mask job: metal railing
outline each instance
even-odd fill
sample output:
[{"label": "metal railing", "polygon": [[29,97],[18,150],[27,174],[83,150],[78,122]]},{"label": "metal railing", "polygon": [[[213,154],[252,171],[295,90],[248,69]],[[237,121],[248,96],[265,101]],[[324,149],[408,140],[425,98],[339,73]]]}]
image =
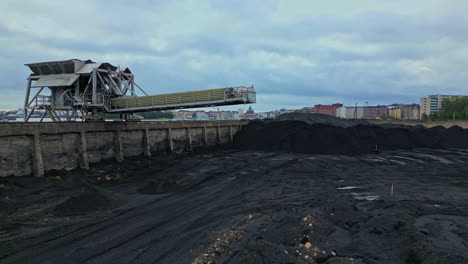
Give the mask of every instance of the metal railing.
[{"label": "metal railing", "polygon": [[212,102],[222,106],[225,103],[235,101],[239,103],[250,103],[255,102],[255,92],[253,87],[227,87],[229,88],[209,89],[211,90],[194,91],[179,93],[134,97],[124,97],[112,99],[112,105],[114,109],[142,108],[143,107],[174,105],[186,106],[191,105],[204,104]]},{"label": "metal railing", "polygon": [[39,95],[34,99],[33,103],[35,106],[39,106],[52,105],[52,96]]}]

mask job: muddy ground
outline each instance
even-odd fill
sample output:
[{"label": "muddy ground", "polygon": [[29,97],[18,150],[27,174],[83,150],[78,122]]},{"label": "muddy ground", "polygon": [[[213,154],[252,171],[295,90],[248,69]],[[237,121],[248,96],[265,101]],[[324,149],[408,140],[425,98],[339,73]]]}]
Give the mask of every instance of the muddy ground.
[{"label": "muddy ground", "polygon": [[292,154],[251,151],[217,150],[187,154],[160,155],[149,159],[145,158],[127,159],[125,164],[103,163],[95,165],[88,171],[54,172],[43,178],[23,177],[0,178],[0,263],[300,263],[468,263],[468,150],[453,150],[417,149],[356,156]]}]

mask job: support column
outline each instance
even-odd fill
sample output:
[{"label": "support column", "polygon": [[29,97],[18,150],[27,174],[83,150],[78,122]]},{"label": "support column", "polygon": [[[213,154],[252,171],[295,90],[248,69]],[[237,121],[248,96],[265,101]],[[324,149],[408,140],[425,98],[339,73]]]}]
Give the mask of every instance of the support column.
[{"label": "support column", "polygon": [[186,129],[187,135],[188,149],[191,150],[192,150],[192,143],[191,128],[189,127],[187,127],[187,131]]},{"label": "support column", "polygon": [[151,150],[149,140],[149,130],[147,129],[146,128],[143,132],[143,151],[145,156],[150,157],[151,155]]},{"label": "support column", "polygon": [[206,147],[208,146],[207,133],[207,127],[205,126],[203,126],[203,136],[204,146]]},{"label": "support column", "polygon": [[89,169],[89,161],[87,151],[87,143],[85,130],[80,133],[80,152],[81,158],[79,166],[83,169]]},{"label": "support column", "polygon": [[34,150],[33,169],[33,175],[36,176],[40,177],[44,176],[44,168],[42,154],[42,150],[40,140],[40,134],[35,132],[34,137]]},{"label": "support column", "polygon": [[115,160],[118,162],[122,162],[123,160],[123,154],[121,141],[120,137],[120,133],[121,132],[118,131],[114,132],[114,150]]},{"label": "support column", "polygon": [[28,114],[29,100],[31,88],[31,85],[32,81],[30,77],[28,77],[28,81],[26,93],[24,107],[24,120],[26,123]]},{"label": "support column", "polygon": [[169,151],[172,152],[173,152],[173,146],[172,133],[171,128],[168,128],[167,132],[167,136]]},{"label": "support column", "polygon": [[221,134],[220,127],[221,126],[217,125],[217,144],[220,145],[221,143]]},{"label": "support column", "polygon": [[230,141],[232,144],[233,140],[233,134],[232,127],[233,126],[229,125],[229,129]]},{"label": "support column", "polygon": [[97,104],[97,69],[93,69],[92,74],[92,104]]}]

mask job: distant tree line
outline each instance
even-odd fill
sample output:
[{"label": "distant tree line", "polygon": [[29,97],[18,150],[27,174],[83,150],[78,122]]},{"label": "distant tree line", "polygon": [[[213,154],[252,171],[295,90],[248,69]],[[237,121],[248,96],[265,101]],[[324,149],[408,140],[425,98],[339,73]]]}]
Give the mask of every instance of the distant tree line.
[{"label": "distant tree line", "polygon": [[422,119],[431,120],[468,120],[468,96],[466,97],[459,97],[451,99],[447,99],[443,100],[441,109],[439,112],[435,112],[428,115],[424,114]]},{"label": "distant tree line", "polygon": [[[151,112],[135,113],[138,115],[143,116],[144,119],[172,119],[175,117],[174,116],[173,112],[169,111],[155,111]],[[121,114],[106,114],[105,117],[105,119],[112,119],[117,120],[121,118],[120,115]]]},{"label": "distant tree line", "polygon": [[156,111],[152,112],[148,112],[140,113],[144,118],[145,119],[173,119],[174,117],[174,116],[173,112],[169,111]]}]

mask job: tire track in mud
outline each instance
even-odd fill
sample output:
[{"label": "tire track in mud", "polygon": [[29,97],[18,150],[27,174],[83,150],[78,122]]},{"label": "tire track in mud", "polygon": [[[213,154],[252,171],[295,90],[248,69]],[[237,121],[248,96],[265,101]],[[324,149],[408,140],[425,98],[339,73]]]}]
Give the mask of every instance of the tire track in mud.
[{"label": "tire track in mud", "polygon": [[[274,241],[265,248],[260,246],[256,234],[268,234],[261,230],[282,226],[267,220],[275,215],[281,213],[292,216],[301,215],[310,215],[320,212],[321,222],[331,228],[347,230],[354,244],[356,253],[352,257],[369,258],[379,256],[395,260],[399,256],[388,256],[392,254],[401,254],[401,259],[410,255],[402,249],[390,248],[390,242],[400,239],[392,235],[388,243],[379,238],[383,230],[369,228],[395,224],[398,219],[387,214],[376,216],[396,207],[409,222],[416,215],[432,215],[441,212],[449,217],[464,215],[468,213],[459,201],[452,203],[442,201],[451,199],[449,195],[427,199],[411,191],[418,187],[430,196],[449,185],[443,180],[448,177],[461,183],[451,186],[452,190],[460,190],[466,182],[462,172],[467,170],[466,164],[467,158],[466,154],[453,151],[421,151],[425,154],[436,156],[441,155],[454,164],[445,164],[435,159],[423,159],[410,152],[383,153],[375,161],[367,160],[369,156],[342,158],[291,154],[251,153],[233,153],[216,157],[191,167],[192,170],[208,168],[204,173],[214,176],[206,180],[189,180],[193,185],[183,191],[144,203],[137,203],[135,208],[104,218],[99,214],[97,221],[90,223],[82,222],[76,229],[72,226],[58,227],[52,231],[17,240],[16,248],[7,255],[1,255],[0,261],[7,263],[27,262],[34,254],[36,262],[62,262],[66,261],[96,263],[188,263],[207,250],[206,246],[228,229],[236,226],[246,214],[258,212],[266,217],[246,228],[243,238],[227,246],[231,253],[223,253],[219,258],[226,263],[238,264],[240,251],[256,248],[256,255],[285,248],[281,243]],[[368,192],[382,197],[377,201],[367,201],[355,200],[351,190],[337,190],[338,187],[357,186],[360,192]],[[437,166],[433,173],[427,173],[419,167],[413,167],[418,161]],[[374,252],[366,250],[362,241],[369,236],[374,242]],[[406,238],[409,243],[420,237],[418,230],[413,230]],[[393,181],[397,182],[395,196],[390,196],[388,184]],[[329,243],[325,230],[316,237]],[[396,163],[391,160],[401,160],[394,155],[401,156],[406,165]],[[345,255],[353,248],[342,246]],[[171,174],[184,172],[171,167]],[[414,208],[426,208],[418,213]],[[364,218],[355,217],[362,213]],[[8,244],[0,243],[1,248]],[[432,206],[436,202],[440,207]]]},{"label": "tire track in mud", "polygon": [[[118,215],[95,224],[93,226],[97,225],[101,225],[100,229],[95,229],[89,230],[89,227],[83,227],[88,230],[85,234],[81,234],[77,237],[70,238],[69,235],[64,235],[58,238],[52,239],[52,242],[61,238],[66,238],[66,241],[57,241],[57,243],[62,244],[68,244],[79,241],[85,242],[82,240],[85,238],[91,240],[92,238],[87,236],[97,236],[106,230],[109,232],[108,229],[112,228],[115,224],[109,222],[109,220],[122,221],[131,222],[136,220],[132,219],[141,217],[134,211],[131,216],[125,216],[126,219],[123,220],[121,219],[122,215]],[[154,229],[159,229],[163,228],[165,223],[163,223],[163,226],[158,226],[158,225],[150,227],[149,229],[145,229],[138,235],[132,236],[133,240],[138,238],[139,236],[144,234]],[[126,242],[123,242],[105,250],[101,250],[101,254],[96,255],[98,256],[104,254],[105,254],[109,251],[122,246],[126,244]],[[167,223],[178,219],[176,218],[172,219],[169,219]],[[153,203],[150,203],[145,206],[146,207],[150,206]],[[145,211],[149,208],[144,208],[140,210]],[[94,257],[92,256],[87,259],[88,261]],[[75,230],[77,231],[71,233],[78,232],[80,230]],[[155,201],[156,204],[159,201]],[[62,251],[62,249],[59,250]]]},{"label": "tire track in mud", "polygon": [[[67,243],[77,241],[86,237],[90,235],[93,235],[97,232],[103,231],[114,226],[116,223],[112,225],[108,224],[110,221],[126,215],[136,211],[137,210],[156,203],[163,199],[167,198],[168,196],[156,199],[147,203],[143,204],[138,207],[123,210],[122,212],[112,216],[93,222],[89,224],[85,224],[77,228],[72,230],[65,233],[59,229],[64,227],[58,227],[50,232],[38,234],[32,237],[26,237],[11,243],[15,246],[15,251],[22,251],[27,250],[33,248],[37,249],[37,245],[49,244],[49,243],[57,241],[62,244],[65,242],[57,240],[64,239],[62,238],[73,239],[70,241],[66,241]],[[18,241],[27,241],[26,245],[21,248],[17,248]],[[0,260],[5,259],[14,254],[14,253],[0,256]],[[78,237],[69,238],[74,234],[78,234]],[[55,233],[59,233],[59,236],[52,235]],[[68,227],[72,226],[74,224],[69,224]]]},{"label": "tire track in mud", "polygon": [[[183,229],[183,227],[202,219],[206,218],[205,214],[219,207],[219,205],[214,205],[207,208],[206,205],[210,205],[209,201],[211,196],[217,194],[215,193],[206,193],[204,189],[193,195],[201,198],[200,201],[207,201],[204,203],[200,203],[191,201],[186,203],[186,207],[180,209],[182,213],[173,218],[169,224],[175,222],[183,222],[181,226],[174,227],[165,225],[163,226],[159,226],[160,230],[156,230],[156,228],[151,228],[140,233],[138,237],[133,237],[105,251],[99,253],[98,255],[87,258],[86,261],[96,258],[124,246],[128,243],[135,243],[135,245],[130,245],[129,248],[145,248],[145,251],[141,254],[140,258],[153,252],[157,251],[159,255],[165,248],[166,250],[171,241],[165,240],[163,239],[171,232],[183,233],[185,231],[190,230],[190,228]],[[197,215],[199,216],[184,223],[183,220],[189,218],[186,216],[192,216]],[[189,244],[192,239],[192,236],[187,236],[191,240],[185,240],[183,245]],[[204,197],[200,197],[198,193],[204,193]],[[226,198],[222,201],[218,201],[221,203],[230,198]],[[224,190],[221,190],[217,193],[225,192]],[[180,240],[180,236],[174,239]],[[172,254],[167,253],[166,257]],[[119,259],[126,256],[119,256]],[[145,241],[147,237],[150,241]],[[159,245],[161,241],[163,245]],[[131,261],[133,257],[132,258],[127,261]],[[190,201],[192,199],[186,199]],[[226,210],[226,207],[222,208]]]},{"label": "tire track in mud", "polygon": [[[241,186],[227,186],[217,191],[219,194],[223,194],[225,196],[222,201],[217,201],[217,204],[206,209],[206,205],[212,204],[209,199],[206,203],[202,205],[207,212],[214,211],[224,211],[224,217],[219,217],[218,222],[222,219],[226,219],[225,215],[229,212],[232,217],[241,214],[243,210],[235,207],[239,207],[236,203],[240,197],[245,196],[245,193],[254,192],[258,188],[254,185],[245,187],[244,183],[240,182]],[[188,249],[200,244],[202,237],[206,239],[207,235],[201,236],[197,234],[193,235],[188,226],[184,231],[181,240],[185,242],[180,247],[180,244],[176,244],[160,256],[156,258],[152,258],[154,263],[179,263],[180,255],[189,251]],[[155,247],[153,243],[158,242],[159,238],[155,238],[142,246],[146,247],[152,245],[150,249],[145,251],[145,254],[152,253],[160,254],[161,247]],[[212,229],[221,224],[215,221],[196,233],[200,234]],[[242,191],[227,192],[223,189],[237,189]],[[209,193],[207,197],[217,196],[217,193]],[[204,219],[206,214],[203,214],[196,219]],[[261,174],[266,174],[264,169]],[[234,182],[230,182],[235,185],[239,185]],[[228,175],[225,177],[232,176],[234,175]],[[168,240],[163,243],[168,243]],[[289,162],[285,162],[286,165]],[[211,228],[208,226],[214,226]]]}]

